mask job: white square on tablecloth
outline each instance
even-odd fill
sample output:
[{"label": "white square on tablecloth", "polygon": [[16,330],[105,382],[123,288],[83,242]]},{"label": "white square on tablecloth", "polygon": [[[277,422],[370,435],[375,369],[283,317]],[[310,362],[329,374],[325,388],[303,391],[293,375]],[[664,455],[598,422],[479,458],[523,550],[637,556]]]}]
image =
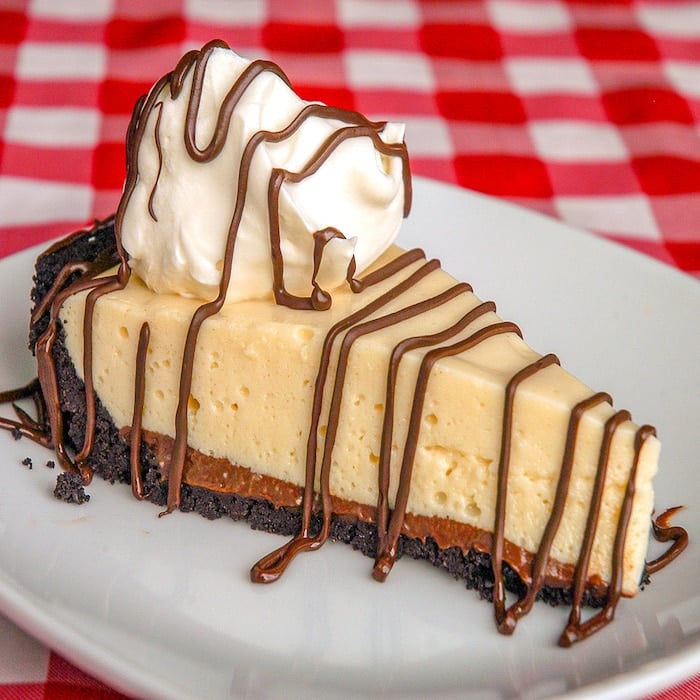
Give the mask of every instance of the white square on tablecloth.
[{"label": "white square on tablecloth", "polygon": [[571,58],[536,58],[518,57],[504,59],[505,71],[515,91],[521,94],[543,94],[550,93],[594,95],[598,93],[598,87],[589,66],[583,59]]},{"label": "white square on tablecloth", "polygon": [[266,3],[260,2],[231,2],[231,0],[185,0],[184,7],[185,16],[190,19],[211,22],[234,22],[238,24],[255,24],[265,21],[267,17]]},{"label": "white square on tablecloth", "polygon": [[563,120],[540,120],[529,122],[528,128],[538,154],[544,158],[555,161],[594,162],[602,161],[611,162],[628,160],[629,155],[624,142],[617,130],[613,126],[585,121]]},{"label": "white square on tablecloth", "polygon": [[372,0],[339,0],[337,8],[340,26],[351,27],[367,25],[395,28],[417,27],[420,22],[420,14],[415,4],[404,0],[386,0],[379,2]]},{"label": "white square on tablecloth", "polygon": [[14,106],[8,110],[4,136],[7,142],[57,147],[68,146],[94,146],[98,140],[100,124],[100,114],[95,110],[79,108],[35,108]]},{"label": "white square on tablecloth", "polygon": [[32,0],[29,9],[29,14],[33,17],[42,17],[60,20],[81,21],[88,22],[100,20],[107,20],[112,16],[114,0],[91,0],[87,2],[83,0]]},{"label": "white square on tablecloth", "polygon": [[652,35],[681,38],[690,38],[695,37],[700,38],[700,5],[696,2],[664,2],[653,4],[639,4],[635,9],[641,25]]},{"label": "white square on tablecloth", "polygon": [[350,50],[345,53],[344,58],[348,80],[352,87],[361,88],[369,88],[382,87],[397,89],[409,89],[413,91],[433,91],[435,82],[429,60],[422,55],[411,53],[368,50]]},{"label": "white square on tablecloth", "polygon": [[672,84],[680,93],[696,98],[700,97],[700,64],[682,61],[668,60],[663,63],[663,69],[666,75]]},{"label": "white square on tablecloth", "polygon": [[631,195],[603,196],[559,196],[555,197],[555,206],[560,216],[570,224],[597,231],[601,231],[608,234],[627,235],[654,241],[661,240],[661,235],[649,202],[643,195]]},{"label": "white square on tablecloth", "polygon": [[63,79],[67,80],[94,79],[101,78],[105,73],[107,59],[105,46],[97,44],[44,43],[26,42],[20,45],[16,73],[19,78],[40,80]]},{"label": "white square on tablecloth", "polygon": [[571,17],[565,5],[555,0],[546,0],[523,3],[515,0],[490,0],[487,6],[493,22],[496,28],[507,31],[530,33],[539,33],[566,31],[572,28]]}]

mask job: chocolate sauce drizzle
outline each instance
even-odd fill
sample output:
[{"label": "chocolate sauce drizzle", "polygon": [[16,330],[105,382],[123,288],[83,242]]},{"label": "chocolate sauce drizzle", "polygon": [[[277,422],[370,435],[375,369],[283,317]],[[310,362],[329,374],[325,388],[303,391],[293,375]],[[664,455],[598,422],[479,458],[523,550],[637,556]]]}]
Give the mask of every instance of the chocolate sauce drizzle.
[{"label": "chocolate sauce drizzle", "polygon": [[669,509],[652,521],[653,533],[656,540],[661,543],[672,542],[672,546],[664,553],[657,558],[651,561],[646,563],[645,569],[648,574],[653,574],[660,570],[669,564],[683,552],[688,545],[689,537],[687,532],[683,527],[669,525],[674,514],[683,508],[678,506]]},{"label": "chocolate sauce drizzle", "polygon": [[[93,444],[95,425],[95,398],[92,373],[92,335],[95,304],[101,296],[125,288],[131,273],[121,239],[124,212],[139,178],[137,153],[150,115],[155,109],[160,124],[165,88],[176,100],[190,71],[193,75],[183,139],[190,157],[201,164],[217,157],[224,147],[235,106],[258,75],[269,71],[288,84],[282,69],[267,61],[253,61],[237,80],[222,103],[211,140],[201,149],[195,137],[205,71],[211,52],[218,47],[228,48],[224,42],[214,41],[184,55],[174,70],[160,79],[148,95],[138,99],[127,134],[127,174],[124,191],[115,219],[116,257],[91,263],[68,263],[32,316],[33,323],[48,313],[49,325],[36,344],[38,379],[17,390],[0,393],[0,402],[12,402],[18,421],[0,418],[0,427],[15,431],[55,450],[63,469],[79,472],[87,484],[93,475],[88,463]],[[468,284],[458,284],[418,303],[403,304],[402,297],[440,267],[437,260],[426,261],[422,250],[408,251],[361,279],[355,279],[355,259],[348,265],[347,284],[358,295],[373,285],[392,279],[392,287],[335,324],[325,336],[315,383],[307,447],[300,533],[251,567],[251,580],[263,583],[277,580],[298,553],[319,548],[329,537],[333,507],[330,485],[332,454],[338,431],[346,372],[352,347],[359,338],[431,312],[472,291]],[[315,282],[326,244],[344,234],[332,228],[315,232],[311,292],[306,298],[292,295],[285,288],[279,224],[279,194],[284,182],[299,182],[316,172],[343,141],[354,138],[369,138],[379,153],[402,158],[404,182],[404,216],[410,210],[411,186],[405,144],[384,144],[379,135],[386,123],[370,121],[358,113],[309,103],[283,130],[256,132],[245,146],[241,160],[236,203],[228,233],[218,297],[197,308],[188,327],[181,369],[174,444],[168,475],[167,509],[161,515],[178,508],[188,436],[188,406],[198,334],[204,321],[222,309],[231,278],[237,235],[247,196],[250,167],[256,149],[264,142],[275,143],[291,137],[308,117],[327,117],[345,124],[330,135],[298,173],[274,168],[269,179],[268,202],[273,289],[276,302],[296,309],[323,310],[331,306],[331,296]],[[464,353],[498,335],[521,332],[514,323],[498,321],[469,332],[469,327],[496,307],[488,301],[462,314],[446,327],[433,333],[405,338],[392,350],[386,376],[385,405],[377,476],[378,492],[375,514],[378,547],[372,576],[383,582],[395,563],[403,530],[428,386],[433,368],[440,359]],[[524,584],[527,592],[507,609],[503,576],[506,512],[514,405],[519,385],[559,360],[548,354],[516,373],[505,388],[495,521],[490,551],[494,581],[494,611],[499,631],[511,635],[519,619],[531,609],[545,581],[552,546],[562,520],[572,471],[580,421],[586,412],[611,398],[598,392],[575,406],[571,412],[564,455],[552,511]],[[582,599],[589,582],[588,570],[604,489],[611,443],[620,424],[630,419],[629,412],[619,411],[607,421],[600,450],[598,468],[574,580],[572,611],[559,643],[566,646],[584,638],[612,620],[621,592],[625,540],[634,500],[638,462],[644,443],[655,431],[649,426],[640,427],[635,438],[635,456],[618,523],[612,559],[612,577],[603,609],[586,622],[581,622]],[[56,372],[52,352],[57,333],[59,309],[68,297],[87,290],[84,320],[84,370],[87,417],[84,444],[73,459],[65,448]],[[413,399],[393,510],[389,507],[390,467],[399,366],[408,352],[425,349],[413,390]],[[132,492],[138,500],[145,497],[140,461],[146,366],[150,329],[146,322],[140,330],[136,361],[132,426],[130,435]],[[667,552],[645,566],[649,574],[671,562],[688,543],[686,530],[668,525],[674,508],[652,523],[657,539],[674,543]],[[156,128],[156,146],[161,162],[148,202],[149,216],[158,220],[154,199],[162,164],[162,150]],[[319,466],[316,459],[325,395],[329,395],[327,410],[328,419]],[[38,417],[32,419],[16,402],[27,397],[33,400]],[[323,513],[320,533],[311,532],[316,507]],[[334,376],[330,369],[336,349],[338,358]],[[320,482],[320,500],[314,490],[317,474]],[[101,276],[114,263],[117,271]],[[76,273],[80,278],[67,284]]]},{"label": "chocolate sauce drizzle", "polygon": [[574,455],[580,422],[585,412],[601,403],[606,402],[612,405],[612,399],[608,394],[600,392],[595,394],[579,403],[573,408],[570,417],[564,454],[552,510],[543,534],[538,551],[532,565],[531,582],[525,594],[509,608],[499,613],[497,624],[500,632],[511,635],[515,629],[518,620],[530,611],[536,599],[537,595],[544,585],[545,577],[552,546],[562,520],[574,463]]},{"label": "chocolate sauce drizzle", "polygon": [[[422,360],[414,391],[408,431],[408,438],[405,446],[401,465],[399,482],[393,511],[386,530],[381,532],[380,539],[384,544],[378,552],[373,571],[375,579],[382,581],[386,578],[395,561],[397,553],[397,545],[402,529],[408,503],[413,466],[419,438],[424,403],[431,371],[436,362],[442,358],[457,355],[470,349],[491,337],[505,333],[521,334],[519,328],[511,322],[499,322],[475,332],[467,338],[447,346],[437,348],[428,352]],[[463,319],[467,324],[489,310],[489,303],[478,307]],[[386,493],[381,493],[380,500],[386,500]]]},{"label": "chocolate sauce drizzle", "polygon": [[559,364],[558,358],[552,354],[548,354],[522,369],[513,376],[506,387],[503,415],[502,437],[498,472],[497,491],[493,543],[491,554],[494,583],[493,603],[497,624],[499,628],[505,618],[505,586],[503,576],[503,552],[505,543],[506,502],[508,491],[512,427],[514,412],[514,403],[517,390],[521,383],[538,372],[553,364]]},{"label": "chocolate sauce drizzle", "polygon": [[132,427],[130,433],[130,468],[132,493],[139,500],[143,500],[147,495],[144,489],[143,480],[141,472],[141,451],[142,423],[145,392],[146,363],[148,347],[150,339],[150,327],[148,323],[144,323],[140,329],[137,350],[135,374],[134,399],[132,417]]},{"label": "chocolate sauce drizzle", "polygon": [[[16,389],[0,392],[0,403],[11,403],[18,421],[0,417],[0,428],[11,431],[16,431],[15,435],[26,437],[46,447],[52,447],[51,436],[45,429],[46,419],[46,406],[40,384],[38,379],[34,379],[26,385]],[[15,402],[28,398],[32,399],[37,415],[36,419],[33,418]]]}]

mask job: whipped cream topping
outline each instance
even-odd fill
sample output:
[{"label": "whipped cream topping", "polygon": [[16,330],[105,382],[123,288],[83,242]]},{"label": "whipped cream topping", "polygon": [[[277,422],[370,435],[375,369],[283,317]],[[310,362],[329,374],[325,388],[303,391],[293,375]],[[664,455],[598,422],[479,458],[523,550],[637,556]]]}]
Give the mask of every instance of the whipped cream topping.
[{"label": "whipped cream topping", "polygon": [[[405,186],[405,158],[380,146],[403,144],[404,125],[369,122],[355,113],[329,108],[314,110],[294,93],[280,72],[266,69],[251,71],[252,63],[221,45],[208,52],[205,61],[187,64],[175,77],[155,85],[139,121],[134,158],[138,175],[131,191],[125,193],[121,215],[121,241],[132,269],[154,291],[210,300],[219,295],[229,235],[236,236],[226,302],[270,296],[274,286],[272,228],[279,228],[278,254],[283,262],[282,280],[286,293],[307,296],[313,283],[328,291],[345,282],[353,260],[358,275],[388,248],[396,236],[408,205]],[[277,195],[269,195],[275,173],[285,173]],[[375,139],[364,133],[348,134],[360,124],[373,126]],[[331,231],[319,253],[314,234]],[[219,139],[221,148],[212,158],[207,148]],[[269,136],[287,130],[285,138]]]}]

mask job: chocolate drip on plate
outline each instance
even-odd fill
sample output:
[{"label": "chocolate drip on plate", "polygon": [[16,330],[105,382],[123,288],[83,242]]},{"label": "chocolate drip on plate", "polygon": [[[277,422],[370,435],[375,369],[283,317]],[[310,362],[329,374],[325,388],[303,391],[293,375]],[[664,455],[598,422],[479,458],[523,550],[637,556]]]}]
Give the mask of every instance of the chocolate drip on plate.
[{"label": "chocolate drip on plate", "polygon": [[[0,392],[0,404],[11,403],[18,420],[14,420],[0,417],[0,428],[11,431],[18,435],[26,437],[46,447],[52,447],[51,437],[44,427],[45,423],[46,407],[40,384],[38,379],[34,379],[26,385],[16,389]],[[33,418],[15,402],[31,397],[37,412],[37,419]]]},{"label": "chocolate drip on plate", "polygon": [[648,574],[653,574],[664,568],[674,560],[688,546],[689,538],[687,531],[682,527],[670,525],[671,518],[677,512],[682,509],[682,506],[677,506],[669,509],[652,521],[653,533],[656,540],[663,543],[668,542],[672,542],[671,547],[663,554],[651,561],[646,563],[645,569]]}]

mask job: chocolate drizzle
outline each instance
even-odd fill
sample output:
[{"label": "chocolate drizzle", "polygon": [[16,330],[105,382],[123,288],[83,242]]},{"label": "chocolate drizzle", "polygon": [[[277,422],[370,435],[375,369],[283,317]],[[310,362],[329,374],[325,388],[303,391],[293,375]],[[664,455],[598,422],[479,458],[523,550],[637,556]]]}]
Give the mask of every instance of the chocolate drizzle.
[{"label": "chocolate drizzle", "polygon": [[142,421],[145,392],[146,359],[150,337],[150,326],[145,322],[140,329],[137,349],[132,424],[130,434],[130,466],[132,493],[139,500],[143,500],[147,494],[145,494],[141,472],[141,452],[140,445],[142,437]]},{"label": "chocolate drizzle", "polygon": [[[116,257],[90,264],[79,262],[66,265],[32,316],[33,323],[48,313],[48,325],[36,344],[38,379],[20,389],[0,394],[0,401],[12,402],[18,420],[0,419],[0,425],[55,449],[63,469],[79,473],[87,484],[93,475],[88,463],[93,446],[95,423],[95,397],[92,373],[93,315],[99,297],[125,288],[131,273],[120,237],[125,210],[139,178],[137,155],[150,113],[157,109],[156,124],[160,124],[165,89],[173,100],[180,94],[187,76],[193,72],[183,140],[192,160],[202,163],[217,157],[224,147],[235,106],[258,75],[268,71],[289,84],[280,68],[267,61],[255,61],[240,75],[222,102],[211,140],[201,148],[195,141],[205,72],[212,50],[227,45],[217,40],[185,55],[172,72],[162,77],[148,94],[137,101],[127,134],[127,174],[124,191],[116,216]],[[333,325],[324,339],[316,377],[307,441],[301,529],[290,541],[261,559],[250,569],[253,582],[275,582],[299,552],[319,548],[330,535],[334,503],[330,488],[332,455],[339,428],[345,379],[352,347],[359,338],[425,315],[472,292],[468,284],[457,284],[417,303],[404,302],[404,296],[440,268],[437,260],[425,261],[424,252],[413,249],[357,280],[353,258],[347,268],[347,282],[353,293],[362,294],[375,284],[390,281],[391,287]],[[314,233],[313,270],[309,296],[295,296],[286,291],[279,221],[279,194],[285,182],[297,183],[316,172],[343,141],[367,137],[379,153],[402,159],[404,180],[404,215],[410,210],[411,188],[405,144],[385,144],[379,135],[386,123],[369,121],[360,114],[310,103],[281,131],[257,131],[246,144],[241,158],[235,207],[227,237],[220,285],[216,298],[198,307],[189,323],[181,366],[174,438],[168,468],[167,514],[179,507],[188,442],[188,408],[198,336],[204,321],[222,310],[231,279],[237,234],[246,200],[251,163],[257,148],[264,142],[275,143],[291,137],[309,117],[331,118],[344,124],[326,139],[299,172],[272,169],[268,190],[269,233],[275,302],[297,309],[322,310],[331,306],[331,296],[315,281],[326,245],[344,233],[330,227]],[[433,368],[439,360],[465,353],[499,334],[522,334],[515,324],[498,320],[471,330],[470,326],[496,308],[491,301],[459,314],[449,325],[432,333],[406,337],[392,349],[387,369],[383,420],[377,474],[378,494],[373,516],[378,533],[373,577],[383,582],[398,557],[400,536],[407,530],[407,510],[426,397]],[[564,514],[580,423],[586,412],[611,399],[606,393],[593,394],[571,410],[561,470],[552,507],[539,547],[528,565],[508,560],[509,544],[505,538],[511,445],[516,398],[520,384],[559,361],[548,354],[515,373],[507,384],[504,399],[494,525],[490,543],[495,618],[500,632],[512,634],[520,618],[530,610],[545,584],[552,547]],[[634,460],[619,516],[612,556],[612,575],[603,609],[586,622],[581,622],[581,605],[591,578],[588,571],[602,502],[611,444],[620,425],[631,418],[627,411],[618,411],[606,422],[586,525],[574,577],[572,611],[559,643],[567,647],[611,621],[621,593],[625,541],[635,497],[637,468],[644,443],[655,431],[649,426],[640,427],[635,437]],[[83,446],[73,459],[65,448],[57,378],[52,352],[58,329],[58,314],[66,298],[87,291],[83,326],[85,395],[87,416]],[[393,509],[389,503],[391,459],[399,368],[407,353],[425,349],[417,374]],[[132,425],[130,433],[132,492],[138,500],[146,496],[141,470],[142,421],[150,328],[145,322],[140,330],[136,360]],[[669,526],[671,510],[654,521],[654,533],[658,540],[674,542],[665,554],[646,565],[647,572],[655,572],[673,560],[688,543],[685,529]],[[519,572],[526,591],[507,609],[503,568],[507,562]],[[148,199],[148,215],[157,220],[155,193],[162,166],[162,150],[156,127],[156,147],[160,162],[155,184]],[[34,420],[14,402],[31,397],[38,416]],[[319,465],[317,457],[324,408],[328,417]],[[321,510],[321,531],[314,531],[313,520]],[[476,546],[476,540],[462,543],[464,551]],[[109,263],[117,265],[116,272],[104,275]],[[330,369],[337,352],[336,369]],[[314,489],[318,478],[320,494]]]},{"label": "chocolate drizzle", "polygon": [[[68,297],[79,292],[89,290],[89,295],[102,289],[113,288],[115,280],[119,280],[119,275],[102,278],[87,274],[54,295],[49,306],[49,322],[47,328],[37,341],[35,351],[37,360],[38,378],[46,404],[49,429],[49,434],[46,438],[46,444],[54,448],[61,465],[65,470],[80,473],[85,484],[89,483],[92,477],[92,472],[85,462],[91,449],[94,430],[94,391],[86,399],[88,416],[83,447],[75,459],[71,458],[65,446],[63,435],[63,423],[58,396],[58,388],[52,351],[58,332],[58,316],[61,306]],[[84,368],[87,386],[87,371],[90,371],[90,387],[92,387],[91,360],[91,344],[85,341],[86,355],[84,359]],[[85,326],[89,318],[86,303]],[[92,274],[99,274],[91,265],[90,270]],[[89,336],[91,340],[92,323],[90,323]],[[93,305],[96,296],[92,295]]]},{"label": "chocolate drizzle", "polygon": [[517,390],[521,383],[538,372],[553,364],[559,364],[558,358],[552,354],[548,354],[516,373],[506,386],[504,407],[500,457],[499,461],[493,543],[491,554],[494,583],[494,607],[497,625],[501,626],[505,618],[505,590],[502,567],[505,537],[506,505],[508,491],[512,428],[514,413],[514,403]]},{"label": "chocolate drizzle", "polygon": [[[254,582],[269,583],[279,578],[296,554],[307,549],[316,549],[327,539],[330,514],[329,470],[331,449],[337,430],[337,421],[329,420],[324,448],[324,455],[320,473],[321,495],[324,518],[321,533],[315,537],[310,534],[316,472],[316,459],[319,424],[322,409],[324,390],[328,379],[331,355],[336,338],[410,289],[422,279],[440,267],[438,261],[433,260],[424,264],[403,281],[359,310],[335,324],[325,336],[314,392],[311,423],[307,445],[304,493],[302,504],[302,527],[300,533],[288,543],[257,562],[251,570],[251,578]],[[400,269],[414,261],[418,257],[423,257],[422,251],[409,251],[398,259],[402,264]]]},{"label": "chocolate drizzle", "polygon": [[669,509],[652,521],[653,533],[656,540],[661,543],[672,542],[673,544],[666,552],[650,562],[647,562],[645,569],[648,574],[654,574],[672,562],[687,547],[689,539],[687,531],[683,528],[678,526],[671,526],[670,521],[673,515],[683,507],[678,506]]},{"label": "chocolate drizzle", "polygon": [[574,455],[580,421],[586,411],[604,402],[613,403],[611,398],[607,393],[597,393],[577,404],[573,409],[570,416],[564,455],[553,507],[540,543],[539,548],[531,568],[531,581],[526,593],[498,617],[498,630],[505,634],[512,634],[519,619],[530,611],[544,583],[552,546],[562,519],[574,464]]},{"label": "chocolate drizzle", "polygon": [[[270,178],[268,202],[273,289],[277,303],[294,308],[322,309],[330,307],[330,297],[312,280],[313,291],[309,297],[297,297],[288,293],[284,285],[284,262],[281,250],[278,214],[278,200],[280,189],[284,181],[298,182],[316,172],[341,143],[352,138],[370,138],[378,152],[402,158],[404,180],[404,214],[409,213],[411,197],[410,175],[405,144],[385,144],[379,137],[385,122],[371,122],[358,113],[311,103],[304,107],[288,126],[276,132],[260,131],[254,134],[244,148],[240,164],[236,201],[227,237],[219,291],[215,299],[201,306],[195,311],[187,333],[180,379],[175,425],[176,434],[170,471],[168,503],[165,515],[179,507],[180,487],[187,443],[188,423],[188,404],[192,381],[192,369],[197,340],[202,325],[206,319],[218,313],[225,302],[232,273],[237,235],[246,202],[251,164],[257,148],[264,142],[279,142],[292,136],[306,120],[313,116],[335,119],[350,125],[335,132],[323,143],[299,173],[273,169]],[[206,66],[212,51],[217,48],[228,48],[224,42],[216,41],[208,43],[200,52],[191,52],[182,59],[174,71],[157,82],[146,100],[137,104],[130,129],[133,139],[127,150],[128,171],[135,174],[134,180],[127,183],[120,207],[122,214],[133,191],[137,174],[137,154],[150,110],[161,104],[158,100],[164,87],[169,84],[171,98],[176,99],[184,83],[185,77],[194,65],[192,83],[185,124],[184,142],[189,156],[197,162],[204,163],[218,156],[226,142],[231,118],[238,101],[260,73],[271,72],[289,85],[288,79],[279,67],[269,61],[255,60],[243,71],[223,100],[210,142],[203,148],[198,147],[195,136]],[[332,237],[323,238],[324,232],[318,232],[322,245],[316,247],[315,270],[324,246]],[[121,220],[118,216],[117,238],[120,238]]]},{"label": "chocolate drizzle", "polygon": [[[383,580],[388,573],[388,567],[393,566],[396,553],[395,549],[397,537],[395,522],[391,534],[391,546],[389,542],[390,515],[389,509],[390,463],[395,407],[396,385],[400,363],[407,352],[445,342],[453,337],[482,315],[490,311],[495,311],[495,303],[485,302],[471,310],[450,327],[437,333],[409,338],[399,343],[392,352],[389,363],[386,384],[386,404],[383,421],[378,469],[378,497],[376,509],[377,537],[377,554],[373,573],[373,577]],[[405,513],[395,517],[396,522],[405,518]],[[471,291],[471,287],[467,285],[463,291]],[[451,290],[461,291],[458,285]]]},{"label": "chocolate drizzle", "polygon": [[[0,403],[11,403],[18,420],[14,420],[0,417],[0,428],[12,431],[18,431],[16,435],[24,436],[46,447],[52,447],[50,436],[45,430],[46,416],[46,406],[40,384],[38,379],[34,379],[26,385],[16,389],[0,392]],[[15,402],[27,398],[31,398],[34,404],[37,415],[35,420]]]},{"label": "chocolate drizzle", "polygon": [[[396,547],[400,536],[407,508],[413,467],[420,431],[424,401],[432,368],[439,359],[459,354],[472,348],[491,337],[505,333],[521,333],[515,324],[508,322],[499,322],[475,332],[466,339],[444,347],[440,347],[430,351],[425,355],[421,363],[415,388],[409,422],[408,437],[402,460],[395,505],[385,533],[381,530],[380,540],[384,540],[383,547],[379,550],[373,573],[376,580],[384,580],[392,567],[397,553]],[[474,310],[472,318],[466,317],[471,322],[489,308],[482,306]]]}]

